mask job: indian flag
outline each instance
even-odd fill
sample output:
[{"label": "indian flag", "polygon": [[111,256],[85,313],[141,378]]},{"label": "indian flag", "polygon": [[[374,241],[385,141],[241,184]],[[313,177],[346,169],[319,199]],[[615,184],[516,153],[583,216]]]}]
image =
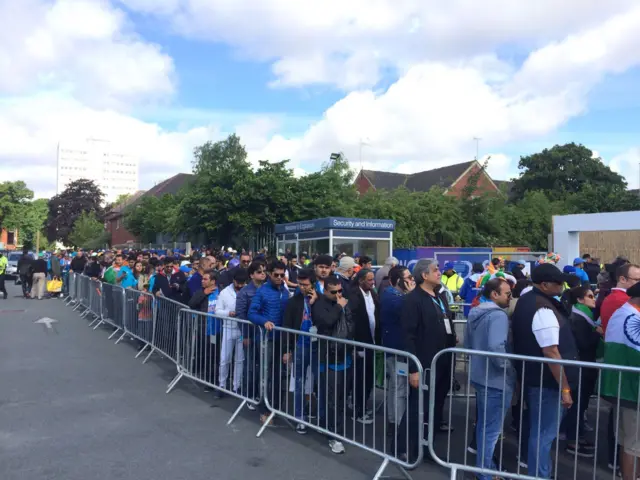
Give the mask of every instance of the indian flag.
[{"label": "indian flag", "polygon": [[613,370],[603,370],[602,376],[601,395],[607,397],[617,398],[620,390],[620,399],[637,404],[640,382],[640,312],[630,303],[626,303],[614,313],[609,322],[606,329],[604,363],[638,368],[638,373],[625,372],[621,373]]}]

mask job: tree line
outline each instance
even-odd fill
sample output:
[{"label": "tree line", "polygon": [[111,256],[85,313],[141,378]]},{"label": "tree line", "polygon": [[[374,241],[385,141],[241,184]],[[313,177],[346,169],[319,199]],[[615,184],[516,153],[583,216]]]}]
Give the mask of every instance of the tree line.
[{"label": "tree line", "polygon": [[[426,192],[412,192],[403,187],[391,190],[378,189],[359,196],[353,184],[354,173],[342,155],[323,164],[318,172],[296,178],[286,159],[279,162],[260,161],[257,169],[252,167],[239,137],[231,134],[226,140],[205,143],[194,150],[193,177],[178,193],[161,197],[145,196],[125,209],[124,226],[144,243],[154,243],[158,233],[204,237],[209,242],[221,245],[246,245],[249,237],[262,228],[276,224],[330,216],[396,219],[395,246],[404,247],[437,245],[458,247],[508,245],[529,247],[534,250],[546,250],[552,215],[640,210],[639,192],[629,192],[624,178],[610,169],[585,146],[574,144],[559,145],[519,159],[519,177],[502,186],[500,194],[480,194],[476,188],[482,171],[472,175],[460,198],[444,195],[444,189],[435,187]],[[96,184],[88,180],[78,180],[48,201],[36,200],[23,182],[5,182],[0,185],[0,225],[24,230],[24,238],[32,239],[34,231],[42,231],[49,240],[61,240],[64,244],[96,248],[110,241],[103,227],[105,213],[113,206],[103,206],[103,196]]]}]

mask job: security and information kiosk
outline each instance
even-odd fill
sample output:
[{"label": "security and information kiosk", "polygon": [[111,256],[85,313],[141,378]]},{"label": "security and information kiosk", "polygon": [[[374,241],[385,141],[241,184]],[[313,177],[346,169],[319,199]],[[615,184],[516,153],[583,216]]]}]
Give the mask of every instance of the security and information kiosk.
[{"label": "security and information kiosk", "polygon": [[395,220],[351,218],[335,217],[326,218],[276,225],[275,227],[277,250],[279,254],[290,253],[298,255],[305,253],[310,256],[316,253],[335,255],[341,253],[345,253],[350,256],[358,255],[371,257],[374,265],[382,265],[387,257],[391,256],[393,249],[393,232],[395,228]]}]

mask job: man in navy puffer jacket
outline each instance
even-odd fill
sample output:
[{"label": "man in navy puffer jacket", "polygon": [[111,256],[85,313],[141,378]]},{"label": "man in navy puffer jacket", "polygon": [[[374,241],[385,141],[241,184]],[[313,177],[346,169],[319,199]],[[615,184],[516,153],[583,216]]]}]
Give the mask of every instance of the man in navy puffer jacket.
[{"label": "man in navy puffer jacket", "polygon": [[[281,377],[286,374],[286,368],[282,368],[283,364],[282,359],[277,355],[278,359],[274,362],[274,352],[280,352],[280,335],[276,332],[271,332],[275,326],[282,326],[284,313],[289,299],[289,292],[284,286],[286,265],[280,261],[273,261],[267,269],[269,279],[257,290],[251,302],[248,314],[248,320],[267,329],[267,391],[273,407],[278,410],[281,386]],[[260,407],[262,423],[268,418],[269,411],[261,401]]]},{"label": "man in navy puffer jacket", "polygon": [[[400,320],[405,295],[416,286],[409,270],[403,266],[399,265],[391,268],[388,274],[390,285],[384,289],[380,297],[381,309],[382,344],[386,347],[404,351],[402,326]],[[391,442],[390,448],[393,452],[398,433],[398,428],[405,411],[407,395],[407,382],[406,377],[408,373],[406,364],[402,363],[403,358],[393,355],[386,355],[386,369],[389,379],[387,393],[388,415],[388,436]]]}]

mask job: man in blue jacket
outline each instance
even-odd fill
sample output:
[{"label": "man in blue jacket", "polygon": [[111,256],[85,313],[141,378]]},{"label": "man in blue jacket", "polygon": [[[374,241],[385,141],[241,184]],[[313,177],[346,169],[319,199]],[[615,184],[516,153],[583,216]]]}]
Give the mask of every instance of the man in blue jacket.
[{"label": "man in blue jacket", "polygon": [[[267,394],[272,407],[278,410],[281,387],[281,377],[286,374],[286,369],[282,368],[283,364],[281,356],[273,352],[280,352],[280,337],[278,332],[271,332],[276,327],[282,326],[284,313],[289,299],[288,291],[284,286],[286,264],[280,261],[274,261],[267,267],[268,279],[257,291],[251,302],[248,314],[249,319],[252,323],[264,327],[267,331],[267,348],[266,352],[267,364]],[[268,417],[269,411],[263,403],[261,403],[261,422],[265,422]],[[274,364],[274,358],[278,359]]]},{"label": "man in blue jacket", "polygon": [[[243,388],[249,390],[245,393],[251,398],[258,398],[259,394],[260,368],[260,352],[259,335],[254,335],[253,328],[242,323],[243,341],[245,348],[245,380],[243,380]],[[256,260],[251,263],[248,269],[250,282],[238,292],[236,300],[236,317],[244,320],[248,320],[249,308],[254,297],[257,291],[263,284],[266,278],[266,269],[263,262]],[[249,410],[255,410],[255,404],[248,403],[247,406]]]},{"label": "man in blue jacket", "polygon": [[[388,278],[390,285],[383,290],[380,297],[381,309],[382,346],[399,350],[404,350],[402,326],[400,317],[402,310],[405,295],[416,287],[413,277],[407,267],[400,265],[390,268]],[[386,369],[389,379],[387,394],[387,403],[389,407],[387,411],[388,421],[387,434],[391,442],[389,451],[395,451],[396,438],[398,434],[398,428],[404,415],[407,396],[407,367],[406,362],[401,362],[396,355],[386,355]]]},{"label": "man in blue jacket", "polygon": [[584,260],[579,257],[574,259],[573,264],[575,270],[574,274],[580,278],[581,282],[589,284],[589,278],[587,274],[584,269]]}]

